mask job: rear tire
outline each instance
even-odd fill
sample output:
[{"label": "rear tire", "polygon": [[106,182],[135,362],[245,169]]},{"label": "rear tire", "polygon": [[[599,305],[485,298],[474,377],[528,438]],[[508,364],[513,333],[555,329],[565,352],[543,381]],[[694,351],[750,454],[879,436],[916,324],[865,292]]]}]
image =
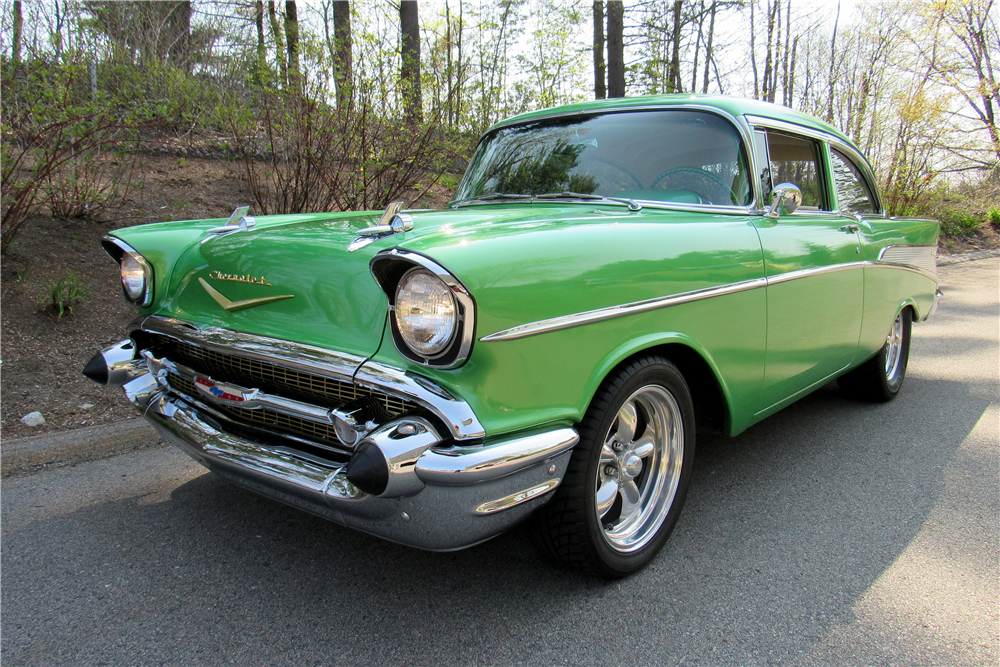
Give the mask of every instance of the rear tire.
[{"label": "rear tire", "polygon": [[886,402],[895,398],[901,390],[905,376],[909,353],[912,323],[912,310],[907,307],[897,314],[883,347],[873,358],[838,379],[838,386],[845,395],[854,399],[875,402]]},{"label": "rear tire", "polygon": [[678,369],[663,357],[647,356],[630,362],[603,382],[580,426],[580,441],[574,450],[566,474],[553,499],[538,511],[536,526],[542,546],[558,562],[573,569],[610,578],[622,577],[643,568],[662,548],[677,522],[689,485],[695,447],[695,428],[693,404],[688,386]]}]

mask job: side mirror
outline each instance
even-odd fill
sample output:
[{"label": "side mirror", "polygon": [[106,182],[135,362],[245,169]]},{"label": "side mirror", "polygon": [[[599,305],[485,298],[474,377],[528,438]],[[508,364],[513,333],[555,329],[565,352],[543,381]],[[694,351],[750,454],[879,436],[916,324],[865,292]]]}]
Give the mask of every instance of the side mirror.
[{"label": "side mirror", "polygon": [[792,213],[800,207],[803,200],[801,191],[799,187],[791,183],[782,183],[775,187],[772,193],[772,203],[770,208],[766,214],[767,217],[776,219],[781,215],[788,215]]}]

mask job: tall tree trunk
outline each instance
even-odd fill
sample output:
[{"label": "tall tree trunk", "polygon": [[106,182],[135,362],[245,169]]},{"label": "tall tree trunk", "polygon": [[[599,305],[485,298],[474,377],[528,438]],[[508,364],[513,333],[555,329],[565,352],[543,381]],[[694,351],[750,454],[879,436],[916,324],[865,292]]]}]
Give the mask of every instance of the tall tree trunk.
[{"label": "tall tree trunk", "polygon": [[454,123],[456,125],[460,124],[462,105],[462,93],[464,82],[463,45],[464,21],[464,9],[462,0],[459,0],[459,14],[457,28],[458,32],[457,37],[457,65],[455,90]]},{"label": "tall tree trunk", "polygon": [[710,12],[710,21],[706,49],[706,56],[704,72],[703,85],[702,93],[707,93],[709,86],[710,67],[714,61],[713,46],[714,29],[717,6],[717,0],[713,0]]},{"label": "tall tree trunk", "polygon": [[833,116],[835,89],[835,67],[837,58],[836,55],[836,42],[841,6],[840,0],[838,0],[836,17],[831,40],[830,67],[829,71],[828,92],[828,101],[827,116],[825,120],[829,122],[833,122]]},{"label": "tall tree trunk", "polygon": [[401,75],[403,96],[404,116],[408,123],[417,123],[422,121],[422,100],[420,78],[420,48],[418,6],[416,0],[401,0],[400,5],[401,49]]},{"label": "tall tree trunk", "polygon": [[750,42],[750,56],[753,75],[753,99],[759,99],[760,95],[760,86],[758,70],[755,47],[755,14],[754,12],[755,2],[751,1],[749,6],[750,10],[750,28],[749,32]]},{"label": "tall tree trunk", "polygon": [[773,102],[774,92],[774,59],[773,55],[774,51],[775,33],[776,24],[775,15],[780,16],[780,12],[777,11],[780,0],[776,0],[774,5],[771,5],[769,0],[767,8],[767,32],[766,57],[761,89],[761,98],[765,101]]},{"label": "tall tree trunk", "polygon": [[13,26],[11,59],[15,66],[19,64],[21,57],[22,35],[22,4],[21,0],[14,0],[12,9],[13,15]]},{"label": "tall tree trunk", "polygon": [[797,35],[793,40],[791,48],[789,70],[787,84],[785,95],[786,101],[785,106],[791,107],[794,101],[796,66],[796,55],[798,42],[800,36]]},{"label": "tall tree trunk", "polygon": [[276,59],[278,63],[280,77],[282,84],[287,85],[288,81],[287,72],[287,64],[285,54],[285,44],[283,34],[283,30],[277,18],[276,9],[274,0],[269,0],[268,5],[269,20],[272,33],[274,37],[276,46]]},{"label": "tall tree trunk", "polygon": [[168,19],[165,27],[168,31],[168,55],[172,65],[188,72],[192,71],[191,28],[192,4],[190,0],[177,2]]},{"label": "tall tree trunk", "polygon": [[595,85],[595,99],[603,99],[607,97],[607,91],[605,77],[606,72],[605,59],[605,34],[603,0],[594,0],[593,5],[593,50]]},{"label": "tall tree trunk", "polygon": [[680,43],[682,22],[681,21],[681,12],[683,5],[683,0],[675,0],[673,10],[672,52],[667,87],[668,92],[683,92],[680,69]]},{"label": "tall tree trunk", "polygon": [[446,0],[445,5],[446,33],[445,37],[446,49],[446,65],[445,69],[446,81],[446,120],[449,127],[453,126],[453,97],[454,89],[453,85],[452,40],[452,24],[449,4]]},{"label": "tall tree trunk", "polygon": [[353,52],[350,5],[347,0],[334,0],[333,4],[334,44],[333,63],[337,102],[338,106],[349,105],[352,98],[353,74]]},{"label": "tall tree trunk", "polygon": [[607,70],[608,74],[608,98],[625,97],[625,77],[623,41],[624,8],[621,0],[609,0],[607,4],[607,38],[608,60]]},{"label": "tall tree trunk", "polygon": [[789,64],[791,33],[791,21],[790,17],[791,9],[791,0],[786,0],[785,40],[784,50],[782,56],[782,103],[786,106],[791,106],[791,99],[789,95]]},{"label": "tall tree trunk", "polygon": [[693,93],[697,92],[699,65],[700,48],[703,42],[705,13],[704,0],[699,0],[698,13],[698,31],[694,49],[694,62],[692,68],[692,84],[689,91]]},{"label": "tall tree trunk", "polygon": [[285,34],[287,43],[288,61],[288,81],[291,88],[298,93],[301,88],[301,73],[299,67],[299,28],[296,3],[294,0],[286,0],[285,5]]},{"label": "tall tree trunk", "polygon": [[256,59],[257,57],[255,77],[258,84],[263,82],[266,68],[267,53],[264,32],[264,9],[263,0],[257,0],[255,3],[255,24],[257,36]]}]

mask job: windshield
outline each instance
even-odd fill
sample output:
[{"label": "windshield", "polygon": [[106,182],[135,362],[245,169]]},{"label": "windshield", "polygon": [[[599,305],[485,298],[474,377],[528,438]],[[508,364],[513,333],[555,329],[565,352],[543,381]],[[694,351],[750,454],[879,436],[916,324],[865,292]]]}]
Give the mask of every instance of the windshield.
[{"label": "windshield", "polygon": [[679,109],[610,113],[594,117],[550,120],[502,128],[490,134],[480,144],[452,201],[513,199],[510,195],[529,197],[557,194],[570,199],[572,194],[688,204],[749,205],[750,195],[747,161],[737,132],[731,124],[719,116],[705,112]]}]

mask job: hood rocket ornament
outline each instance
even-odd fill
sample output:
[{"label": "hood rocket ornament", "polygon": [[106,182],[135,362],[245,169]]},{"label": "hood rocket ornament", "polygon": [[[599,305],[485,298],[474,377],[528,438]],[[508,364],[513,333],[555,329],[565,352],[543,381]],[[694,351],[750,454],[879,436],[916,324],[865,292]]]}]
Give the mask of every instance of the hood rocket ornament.
[{"label": "hood rocket ornament", "polygon": [[353,252],[381,238],[398,233],[413,230],[414,222],[410,215],[400,212],[404,205],[405,201],[397,201],[389,204],[380,218],[378,225],[360,230],[356,239],[349,244],[348,248],[349,252]]}]

